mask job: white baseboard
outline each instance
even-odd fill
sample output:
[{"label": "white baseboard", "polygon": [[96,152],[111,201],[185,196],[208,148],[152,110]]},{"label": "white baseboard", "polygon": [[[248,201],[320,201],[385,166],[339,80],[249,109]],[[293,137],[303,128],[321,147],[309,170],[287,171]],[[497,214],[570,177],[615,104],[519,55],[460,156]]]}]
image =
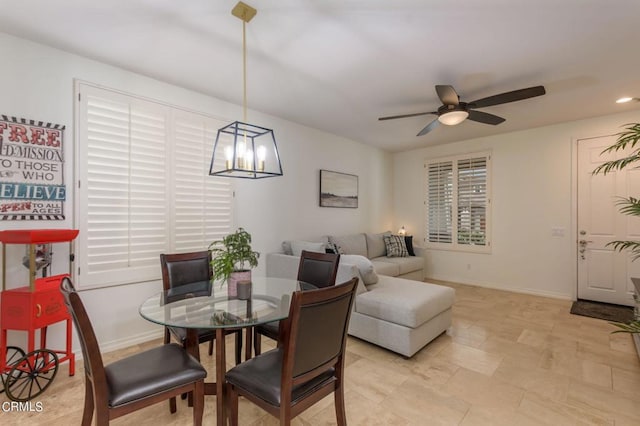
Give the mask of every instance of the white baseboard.
[{"label": "white baseboard", "polygon": [[[122,339],[113,340],[109,342],[100,342],[100,350],[102,354],[107,353],[150,341],[156,339],[161,339],[163,336],[163,330],[161,329],[138,334],[133,336],[128,336]],[[83,359],[81,347],[74,347],[73,351],[76,355],[76,359],[79,360]]]},{"label": "white baseboard", "polygon": [[121,349],[138,344],[163,337],[163,329],[146,332],[132,336],[127,336],[126,338],[114,340],[109,342],[100,343],[101,352],[105,353]]},{"label": "white baseboard", "polygon": [[489,283],[470,282],[466,282],[466,280],[460,280],[431,277],[427,277],[424,281],[428,283],[430,279],[444,281],[472,286],[487,288],[515,293],[531,295],[551,298],[565,300],[574,300],[573,296],[561,293],[542,291],[537,289],[517,288],[507,288],[493,285]]}]

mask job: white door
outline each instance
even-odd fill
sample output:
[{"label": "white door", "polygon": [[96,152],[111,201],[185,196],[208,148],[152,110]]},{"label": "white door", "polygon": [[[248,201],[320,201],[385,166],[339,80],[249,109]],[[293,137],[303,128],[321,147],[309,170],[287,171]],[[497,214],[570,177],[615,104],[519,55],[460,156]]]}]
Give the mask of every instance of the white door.
[{"label": "white door", "polygon": [[630,255],[626,252],[618,252],[606,246],[612,240],[640,240],[640,219],[621,214],[616,203],[620,197],[640,197],[640,170],[629,167],[620,171],[613,171],[606,174],[592,175],[593,170],[603,162],[626,156],[624,152],[601,154],[603,150],[616,142],[616,136],[608,136],[578,140],[578,227],[577,231],[578,298],[624,305],[633,305],[631,276],[640,277],[640,260],[632,263]]}]

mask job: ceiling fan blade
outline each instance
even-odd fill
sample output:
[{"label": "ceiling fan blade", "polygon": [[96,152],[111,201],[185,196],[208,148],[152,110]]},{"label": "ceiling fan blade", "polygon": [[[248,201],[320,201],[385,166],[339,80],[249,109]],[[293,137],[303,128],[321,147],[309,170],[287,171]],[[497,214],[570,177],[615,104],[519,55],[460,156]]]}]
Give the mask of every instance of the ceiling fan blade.
[{"label": "ceiling fan blade", "polygon": [[503,93],[484,98],[468,103],[469,107],[474,108],[481,108],[501,104],[517,101],[543,95],[546,93],[544,86],[537,86]]},{"label": "ceiling fan blade", "polygon": [[470,110],[469,115],[467,119],[478,122],[486,124],[496,125],[501,123],[505,121],[505,119],[496,115],[480,111]]},{"label": "ceiling fan blade", "polygon": [[448,105],[453,105],[457,106],[459,103],[459,97],[457,93],[453,87],[449,85],[436,85],[435,88],[438,95],[443,104]]},{"label": "ceiling fan blade", "polygon": [[426,134],[437,127],[439,124],[440,123],[438,119],[436,118],[419,132],[417,135],[418,136],[422,136]]},{"label": "ceiling fan blade", "polygon": [[378,118],[379,121],[386,120],[404,118],[419,116],[431,114],[436,114],[438,113],[434,111],[432,112],[425,112],[409,114],[390,116],[382,117]]}]

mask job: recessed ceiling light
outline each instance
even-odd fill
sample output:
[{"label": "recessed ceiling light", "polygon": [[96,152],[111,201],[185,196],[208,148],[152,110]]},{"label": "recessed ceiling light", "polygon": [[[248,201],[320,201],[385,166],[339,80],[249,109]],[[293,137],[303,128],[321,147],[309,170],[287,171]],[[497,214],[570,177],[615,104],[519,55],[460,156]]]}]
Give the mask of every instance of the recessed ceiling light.
[{"label": "recessed ceiling light", "polygon": [[635,98],[629,97],[623,97],[616,100],[616,103],[626,103],[631,101]]}]

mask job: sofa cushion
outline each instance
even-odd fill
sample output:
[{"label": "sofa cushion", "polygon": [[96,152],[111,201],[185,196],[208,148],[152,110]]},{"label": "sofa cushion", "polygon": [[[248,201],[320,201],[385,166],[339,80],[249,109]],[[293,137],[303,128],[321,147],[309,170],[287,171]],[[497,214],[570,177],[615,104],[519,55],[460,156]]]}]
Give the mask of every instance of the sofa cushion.
[{"label": "sofa cushion", "polygon": [[364,232],[359,234],[357,234],[342,236],[329,236],[329,241],[337,245],[342,250],[344,254],[354,254],[363,256],[367,257],[367,248],[366,241]]},{"label": "sofa cushion", "polygon": [[375,263],[376,267],[384,262],[390,263],[398,266],[399,270],[398,276],[415,271],[424,269],[424,259],[421,257],[410,256],[408,257],[381,258]]},{"label": "sofa cushion", "polygon": [[311,252],[325,253],[325,243],[319,242],[298,241],[294,240],[295,241],[291,241],[291,248],[293,256],[301,256],[301,252],[304,250]]},{"label": "sofa cushion", "polygon": [[386,248],[386,257],[407,257],[408,253],[405,242],[403,236],[391,235],[386,235],[383,237]]},{"label": "sofa cushion", "polygon": [[356,296],[355,307],[356,312],[376,318],[411,328],[415,328],[450,308],[454,301],[455,292],[452,288],[443,286],[398,278],[380,276],[377,284],[368,287],[369,291]]},{"label": "sofa cushion", "polygon": [[374,266],[371,261],[367,258],[363,256],[358,255],[354,255],[344,254],[346,255],[341,255],[340,260],[341,263],[350,264],[357,266],[361,277],[364,284],[367,285],[374,284],[378,282],[378,277],[375,270]]},{"label": "sofa cushion", "polygon": [[370,260],[377,257],[386,256],[386,248],[385,243],[383,237],[386,235],[392,235],[391,231],[387,231],[387,232],[375,234],[371,234],[369,233],[365,234],[367,247],[367,256]]},{"label": "sofa cushion", "polygon": [[400,275],[400,270],[398,265],[387,261],[386,257],[380,258],[370,259],[377,273],[381,275],[391,276],[394,277]]}]

